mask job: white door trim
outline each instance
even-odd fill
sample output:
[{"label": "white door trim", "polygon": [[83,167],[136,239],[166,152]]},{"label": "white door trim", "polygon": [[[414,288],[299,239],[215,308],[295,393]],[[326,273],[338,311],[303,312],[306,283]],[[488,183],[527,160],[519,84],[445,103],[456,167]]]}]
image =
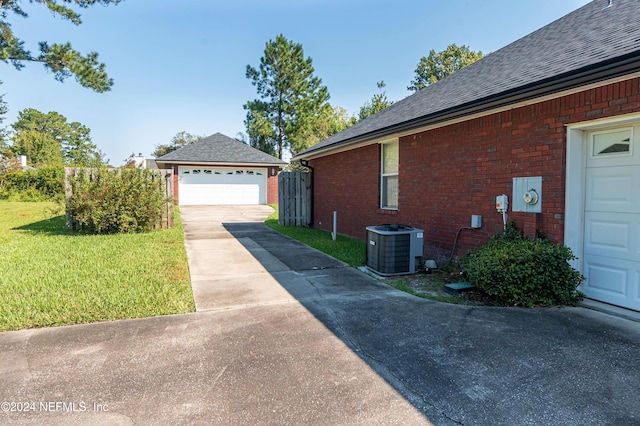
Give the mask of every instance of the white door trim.
[{"label": "white door trim", "polygon": [[564,244],[579,258],[571,262],[573,268],[583,272],[583,265],[584,213],[585,197],[586,165],[587,136],[585,131],[578,128],[567,127],[566,171]]}]

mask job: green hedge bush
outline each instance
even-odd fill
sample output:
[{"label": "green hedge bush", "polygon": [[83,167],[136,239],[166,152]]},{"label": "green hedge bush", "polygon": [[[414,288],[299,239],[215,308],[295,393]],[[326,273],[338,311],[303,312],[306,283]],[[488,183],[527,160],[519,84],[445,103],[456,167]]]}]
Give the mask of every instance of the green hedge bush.
[{"label": "green hedge bush", "polygon": [[165,196],[165,185],[164,178],[147,169],[122,168],[118,169],[86,169],[75,176],[68,177],[72,190],[72,195],[67,201],[67,208],[72,220],[76,222],[81,229],[100,234],[148,232],[158,227],[167,208],[167,203],[171,203],[172,199]]},{"label": "green hedge bush", "polygon": [[12,171],[0,176],[0,198],[12,201],[62,201],[64,198],[64,168],[60,166],[55,166],[23,171]]},{"label": "green hedge bush", "polygon": [[577,258],[568,247],[555,244],[543,238],[531,239],[523,237],[511,225],[503,233],[493,236],[487,244],[470,252],[462,258],[462,270],[468,281],[495,299],[496,304],[502,306],[518,306],[531,307],[535,305],[574,305],[585,297],[577,288],[585,279],[580,273],[570,266],[569,261]]}]

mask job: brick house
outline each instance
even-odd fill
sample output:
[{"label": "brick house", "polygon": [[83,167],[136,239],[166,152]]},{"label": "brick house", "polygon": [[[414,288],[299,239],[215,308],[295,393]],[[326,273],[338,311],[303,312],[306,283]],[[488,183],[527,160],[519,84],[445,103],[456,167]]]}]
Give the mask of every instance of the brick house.
[{"label": "brick house", "polygon": [[[508,218],[529,237],[542,233],[555,242],[565,244],[580,258],[573,265],[587,277],[583,290],[589,298],[640,311],[640,8],[637,0],[595,0],[585,6],[491,54],[477,62],[296,155],[293,159],[309,163],[314,174],[313,226],[330,231],[333,212],[338,211],[338,232],[365,240],[365,226],[387,223],[401,223],[424,229],[425,257],[443,260],[484,243],[503,228],[503,215],[496,210],[496,196],[508,195]],[[482,215],[482,227],[470,228],[471,215]]]}]

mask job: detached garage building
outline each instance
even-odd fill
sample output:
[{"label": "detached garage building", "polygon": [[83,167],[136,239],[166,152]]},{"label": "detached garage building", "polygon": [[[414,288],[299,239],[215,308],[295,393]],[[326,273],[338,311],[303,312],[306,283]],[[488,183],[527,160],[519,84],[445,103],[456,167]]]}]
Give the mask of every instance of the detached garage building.
[{"label": "detached garage building", "polygon": [[278,203],[278,177],[279,169],[288,163],[220,133],[217,133],[155,159],[159,168],[174,170],[174,195],[179,205],[253,205]]}]

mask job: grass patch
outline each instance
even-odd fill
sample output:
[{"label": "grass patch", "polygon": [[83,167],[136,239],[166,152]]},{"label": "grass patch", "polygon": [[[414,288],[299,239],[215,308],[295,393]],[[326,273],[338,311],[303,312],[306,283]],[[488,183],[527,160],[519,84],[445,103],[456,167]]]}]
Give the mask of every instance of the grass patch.
[{"label": "grass patch", "polygon": [[411,282],[407,279],[388,280],[388,284],[397,289],[421,298],[449,303],[462,303],[462,299],[458,296],[447,294],[442,290],[443,284],[434,287],[430,285],[423,285],[418,287],[411,284]]},{"label": "grass patch", "polygon": [[39,327],[56,326],[191,312],[195,310],[191,288],[181,220],[177,210],[175,216],[175,225],[173,229],[141,234],[113,235],[90,235],[72,232],[65,228],[65,218],[54,203],[25,203],[0,201],[0,301],[0,331]]},{"label": "grass patch", "polygon": [[366,244],[362,241],[344,236],[338,235],[334,242],[330,232],[320,230],[306,227],[294,226],[284,226],[278,224],[278,205],[271,205],[274,209],[274,213],[265,220],[266,225],[275,230],[344,262],[353,267],[358,267],[366,264]]}]

